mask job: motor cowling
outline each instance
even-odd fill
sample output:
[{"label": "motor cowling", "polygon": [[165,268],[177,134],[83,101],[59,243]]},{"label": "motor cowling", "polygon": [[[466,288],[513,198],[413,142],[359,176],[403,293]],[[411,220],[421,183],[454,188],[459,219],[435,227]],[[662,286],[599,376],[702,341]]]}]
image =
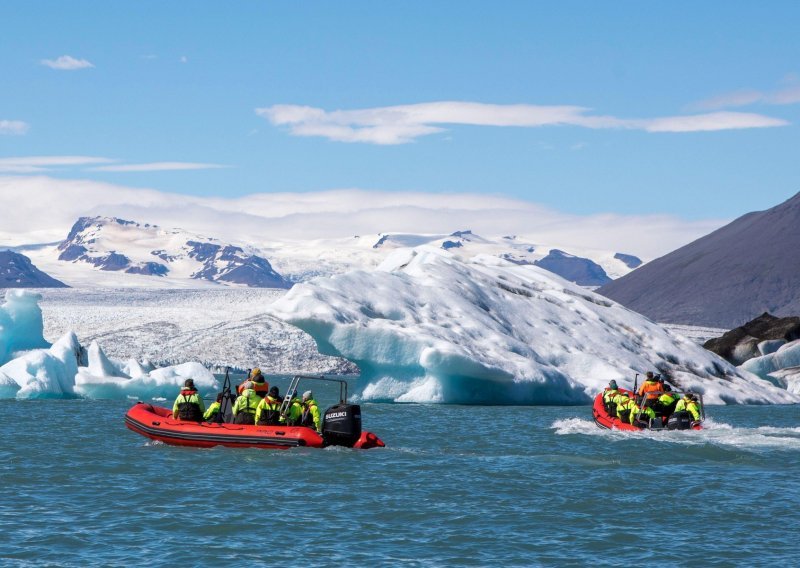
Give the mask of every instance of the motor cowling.
[{"label": "motor cowling", "polygon": [[670,430],[687,430],[691,428],[692,424],[692,417],[689,412],[682,411],[672,414],[668,420],[667,428]]},{"label": "motor cowling", "polygon": [[334,445],[351,447],[359,440],[362,430],[361,415],[360,406],[351,404],[337,404],[327,409],[323,416],[322,435],[324,440],[327,445]]}]

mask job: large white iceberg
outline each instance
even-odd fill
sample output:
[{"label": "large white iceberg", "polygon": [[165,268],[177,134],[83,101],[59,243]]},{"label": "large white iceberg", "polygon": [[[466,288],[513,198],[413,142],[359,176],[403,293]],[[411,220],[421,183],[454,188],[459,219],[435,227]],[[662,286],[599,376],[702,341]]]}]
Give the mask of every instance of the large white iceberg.
[{"label": "large white iceberg", "polygon": [[308,332],[316,341],[321,353],[344,357],[358,364],[362,373],[362,398],[372,400],[489,404],[585,404],[612,379],[632,388],[634,374],[656,369],[668,374],[673,385],[703,393],[707,403],[783,403],[800,401],[800,397],[739,369],[682,336],[672,334],[642,316],[535,266],[520,266],[494,257],[480,256],[464,262],[443,251],[422,247],[397,251],[375,271],[359,271],[300,284],[272,305],[272,313]]}]

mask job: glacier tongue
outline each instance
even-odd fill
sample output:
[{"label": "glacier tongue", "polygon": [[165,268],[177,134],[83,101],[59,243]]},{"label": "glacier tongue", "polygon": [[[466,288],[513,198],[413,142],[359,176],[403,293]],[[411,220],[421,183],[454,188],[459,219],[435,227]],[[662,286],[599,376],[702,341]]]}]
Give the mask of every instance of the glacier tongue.
[{"label": "glacier tongue", "polygon": [[687,339],[673,334],[630,310],[534,266],[521,266],[490,256],[478,256],[464,263],[449,253],[427,246],[393,252],[375,271],[356,271],[295,286],[288,294],[271,305],[274,314],[312,335],[321,353],[348,358],[361,368],[362,399],[425,402],[492,404],[584,404],[611,379],[632,388],[634,374],[654,370],[667,374],[674,385],[704,393],[707,403],[741,403],[798,402],[800,398],[730,364]]}]

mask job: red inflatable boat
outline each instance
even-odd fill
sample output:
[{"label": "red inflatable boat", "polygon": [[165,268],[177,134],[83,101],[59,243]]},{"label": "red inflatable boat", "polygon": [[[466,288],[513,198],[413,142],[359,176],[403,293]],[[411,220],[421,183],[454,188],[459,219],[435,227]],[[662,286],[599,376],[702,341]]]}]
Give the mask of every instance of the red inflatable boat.
[{"label": "red inflatable boat", "polygon": [[[596,425],[602,428],[629,431],[654,430],[702,430],[702,421],[693,421],[688,413],[678,412],[666,417],[659,416],[646,423],[640,421],[635,425],[627,421],[622,421],[616,417],[616,411],[611,414],[603,401],[603,391],[595,397],[593,408],[593,415]],[[622,388],[618,391],[632,397],[634,393]],[[695,395],[699,397],[699,406],[703,413],[702,395]],[[671,391],[675,394],[684,394],[678,391]]]},{"label": "red inflatable boat", "polygon": [[[322,436],[311,428],[299,426],[259,426],[201,422],[203,423],[189,422],[173,419],[171,409],[139,402],[128,411],[125,417],[126,426],[135,432],[154,440],[158,440],[167,444],[208,448],[219,445],[231,447],[252,447],[274,449],[286,449],[296,447],[312,447],[319,448],[334,444],[327,444]],[[384,446],[383,442],[371,432],[362,432],[351,447],[365,449]]]},{"label": "red inflatable boat", "polygon": [[[346,404],[346,382],[336,379],[327,379],[323,377],[295,376],[286,399],[288,404],[300,378],[340,382],[345,389],[340,403],[326,410],[323,416],[321,434],[309,427],[299,426],[244,425],[222,422],[193,422],[174,419],[171,409],[140,402],[133,406],[125,415],[125,423],[128,428],[146,437],[166,444],[207,448],[220,445],[230,447],[281,449],[300,447],[321,448],[332,445],[364,449],[386,446],[375,434],[361,430],[361,414],[359,405]],[[232,399],[228,379],[223,394]]]}]

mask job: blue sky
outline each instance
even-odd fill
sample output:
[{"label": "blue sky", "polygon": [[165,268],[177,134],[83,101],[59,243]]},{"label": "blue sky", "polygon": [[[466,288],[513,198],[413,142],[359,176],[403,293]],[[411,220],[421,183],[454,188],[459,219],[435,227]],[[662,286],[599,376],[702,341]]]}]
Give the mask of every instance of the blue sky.
[{"label": "blue sky", "polygon": [[668,214],[690,219],[733,217],[777,204],[799,191],[800,55],[800,2],[191,2],[4,2],[0,6],[0,173],[89,180],[203,196],[234,196],[266,192],[307,192],[343,188],[389,191],[492,194],[519,198],[573,214]]}]

